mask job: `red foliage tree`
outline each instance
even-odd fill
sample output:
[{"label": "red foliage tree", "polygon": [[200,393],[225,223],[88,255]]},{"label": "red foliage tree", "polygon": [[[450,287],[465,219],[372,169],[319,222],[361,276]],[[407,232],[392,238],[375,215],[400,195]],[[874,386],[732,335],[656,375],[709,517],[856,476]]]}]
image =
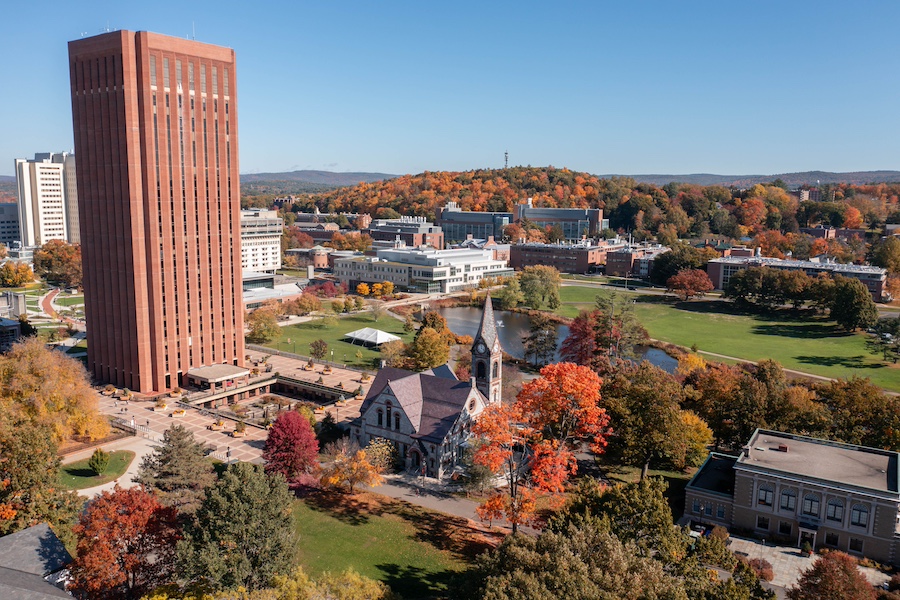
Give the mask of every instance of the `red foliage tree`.
[{"label": "red foliage tree", "polygon": [[78,538],[77,557],[71,567],[72,582],[71,587],[76,593],[93,599],[138,598],[172,579],[175,563],[175,544],[181,537],[181,530],[177,520],[177,510],[161,505],[156,495],[139,487],[120,489],[117,485],[113,492],[105,491],[88,505],[74,531]]},{"label": "red foliage tree", "polygon": [[[474,461],[507,480],[506,491],[495,493],[478,511],[481,518],[493,520],[504,514],[516,532],[519,525],[533,520],[537,494],[544,494],[559,497],[568,478],[578,470],[572,447],[576,441],[588,441],[595,452],[602,452],[606,445],[609,418],[604,409],[599,407],[601,379],[590,368],[570,363],[546,365],[541,371],[541,377],[525,384],[513,404],[490,406],[473,426],[473,433],[483,440],[475,452]],[[523,485],[527,478],[530,488]]]},{"label": "red foliage tree", "polygon": [[299,475],[310,472],[317,463],[318,443],[314,432],[308,420],[298,412],[293,410],[282,413],[273,424],[266,441],[263,455],[266,473],[280,473],[289,481],[293,480]]},{"label": "red foliage tree", "polygon": [[569,334],[562,343],[560,350],[560,355],[563,360],[584,366],[590,366],[593,362],[596,351],[595,324],[597,317],[597,311],[581,311],[569,326]]},{"label": "red foliage tree", "polygon": [[705,271],[698,269],[685,269],[680,271],[676,274],[668,278],[667,283],[668,291],[676,293],[682,300],[687,300],[693,297],[697,296],[701,297],[714,289],[714,287],[709,277]]},{"label": "red foliage tree", "polygon": [[795,586],[789,589],[787,593],[788,600],[875,600],[877,595],[873,587],[858,569],[856,559],[842,552],[835,551],[818,558],[812,567],[803,573]]}]

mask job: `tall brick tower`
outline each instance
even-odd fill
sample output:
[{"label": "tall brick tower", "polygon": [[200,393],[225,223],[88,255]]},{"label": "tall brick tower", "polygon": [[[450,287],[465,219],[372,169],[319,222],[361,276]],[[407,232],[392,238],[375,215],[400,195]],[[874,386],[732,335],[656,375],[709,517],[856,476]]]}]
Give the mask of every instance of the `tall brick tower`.
[{"label": "tall brick tower", "polygon": [[69,42],[69,59],[86,310],[88,333],[88,368],[96,378],[145,393],[170,389],[181,384],[188,369],[217,364],[240,365],[244,357],[240,240],[240,216],[235,55],[231,49],[145,32],[118,31]]}]

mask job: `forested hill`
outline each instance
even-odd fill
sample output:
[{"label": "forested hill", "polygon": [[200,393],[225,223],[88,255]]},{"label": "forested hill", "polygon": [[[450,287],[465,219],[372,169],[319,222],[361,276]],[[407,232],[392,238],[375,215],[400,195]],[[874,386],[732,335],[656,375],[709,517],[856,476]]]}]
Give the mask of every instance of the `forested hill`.
[{"label": "forested hill", "polygon": [[[734,238],[757,235],[766,230],[793,232],[800,226],[820,223],[837,227],[874,226],[897,211],[900,184],[854,185],[820,185],[822,196],[835,202],[801,202],[782,187],[771,185],[757,185],[735,190],[719,185],[669,184],[661,187],[624,177],[604,179],[594,175],[550,167],[517,167],[506,169],[459,172],[427,172],[417,175],[406,175],[385,181],[361,184],[316,195],[308,199],[323,211],[365,212],[374,216],[416,215],[434,219],[438,208],[450,201],[457,201],[463,210],[511,212],[517,203],[533,197],[535,206],[554,207],[603,208],[614,230],[633,232],[638,237],[661,236],[659,240],[716,234]],[[311,210],[311,206],[297,206],[297,210]]]},{"label": "forested hill", "polygon": [[[674,182],[702,185],[720,185],[728,187],[746,188],[756,184],[765,184],[779,179],[792,189],[805,185],[838,184],[842,183],[859,185],[900,182],[900,171],[886,170],[877,171],[847,172],[838,173],[821,171],[813,171],[767,175],[724,175],[708,174],[668,175],[650,174],[628,176],[638,182],[662,186]],[[604,175],[600,177],[609,178],[615,175]]]}]

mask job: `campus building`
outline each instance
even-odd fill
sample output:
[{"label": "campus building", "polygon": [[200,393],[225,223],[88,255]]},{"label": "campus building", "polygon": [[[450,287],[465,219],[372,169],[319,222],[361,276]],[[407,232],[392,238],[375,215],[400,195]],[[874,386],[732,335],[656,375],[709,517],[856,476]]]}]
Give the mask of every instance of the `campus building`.
[{"label": "campus building", "polygon": [[75,244],[80,242],[75,156],[70,153],[36,153],[34,160],[16,159],[15,164],[18,202],[18,221],[19,239],[25,247],[39,246],[56,239]]},{"label": "campus building", "polygon": [[0,203],[0,242],[8,248],[15,243],[21,243],[21,237],[19,223],[19,213],[18,204],[14,203]]},{"label": "campus building", "polygon": [[461,242],[470,237],[478,239],[484,239],[491,237],[498,239],[502,239],[504,228],[513,222],[513,214],[508,212],[495,212],[463,211],[457,202],[451,200],[446,206],[438,208],[435,223],[442,228],[446,242]]},{"label": "campus building", "polygon": [[427,248],[399,248],[377,250],[377,257],[355,256],[334,259],[334,274],[341,283],[346,283],[352,290],[360,283],[370,284],[390,281],[399,289],[428,293],[449,293],[477,287],[482,279],[489,277],[507,277],[513,274],[506,261],[494,259],[492,249],[462,249],[438,250]]},{"label": "campus building", "polygon": [[801,271],[814,278],[821,274],[840,275],[845,277],[858,279],[864,283],[875,301],[882,301],[885,296],[885,287],[887,279],[887,271],[883,268],[865,265],[845,264],[828,261],[780,259],[760,256],[742,257],[730,256],[712,260],[708,263],[707,272],[715,289],[723,290],[733,274],[739,271],[752,267],[767,267],[782,270]]},{"label": "campus building", "polygon": [[375,246],[386,244],[390,246],[397,240],[402,241],[407,247],[414,247],[427,246],[438,249],[444,249],[444,235],[441,228],[429,222],[423,217],[412,216],[395,219],[377,219],[371,222],[367,229],[362,231],[371,237]]},{"label": "campus building", "polygon": [[388,367],[379,371],[360,409],[360,417],[351,425],[353,437],[362,447],[378,437],[392,441],[409,472],[440,478],[450,475],[463,458],[468,444],[472,425],[487,405],[500,401],[502,382],[502,351],[497,334],[491,301],[488,295],[479,328],[472,347],[473,376],[470,381],[459,381],[447,364],[419,373]]},{"label": "campus building", "polygon": [[563,273],[576,273],[585,274],[595,271],[599,266],[607,264],[607,253],[627,247],[627,242],[619,239],[605,240],[596,243],[588,239],[573,243],[523,243],[511,245],[509,249],[510,265],[514,270],[521,270],[528,266],[541,265],[551,266]]},{"label": "campus building", "polygon": [[695,523],[723,526],[770,540],[777,540],[799,546],[806,542],[815,548],[830,548],[873,559],[879,562],[897,564],[900,559],[900,489],[898,485],[898,453],[803,436],[758,429],[738,457],[713,453],[686,486],[685,517]]},{"label": "campus building", "polygon": [[242,270],[269,273],[274,273],[282,267],[281,252],[281,240],[284,228],[283,221],[275,210],[255,210],[242,210],[240,214],[241,242],[241,262]]},{"label": "campus building", "polygon": [[609,251],[606,256],[606,274],[619,277],[632,277],[645,279],[649,277],[652,270],[652,264],[656,257],[670,250],[667,246],[651,243],[644,243],[633,245],[626,245],[622,248]]},{"label": "campus building", "polygon": [[189,371],[206,366],[227,365],[240,377],[244,354],[241,267],[237,105],[234,50],[227,48],[145,32],[116,31],[69,42],[69,60],[81,232],[88,343],[88,368],[96,379],[144,393],[158,392],[187,384]]}]

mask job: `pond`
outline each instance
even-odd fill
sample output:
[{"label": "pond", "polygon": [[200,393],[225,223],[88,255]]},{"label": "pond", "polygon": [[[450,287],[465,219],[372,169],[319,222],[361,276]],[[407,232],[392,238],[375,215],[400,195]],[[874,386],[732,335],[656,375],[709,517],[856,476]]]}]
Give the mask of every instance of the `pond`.
[{"label": "pond", "polygon": [[[531,320],[527,314],[495,310],[495,317],[499,338],[504,351],[515,358],[524,359],[524,348],[523,339],[529,331]],[[475,336],[483,313],[480,308],[468,307],[438,308],[437,310],[446,320],[451,330],[458,335]],[[650,347],[641,346],[636,349],[640,357],[670,373],[674,372],[678,365],[678,361],[659,349]],[[557,349],[569,333],[569,328],[565,325],[557,325]],[[554,360],[560,360],[558,351]]]}]

